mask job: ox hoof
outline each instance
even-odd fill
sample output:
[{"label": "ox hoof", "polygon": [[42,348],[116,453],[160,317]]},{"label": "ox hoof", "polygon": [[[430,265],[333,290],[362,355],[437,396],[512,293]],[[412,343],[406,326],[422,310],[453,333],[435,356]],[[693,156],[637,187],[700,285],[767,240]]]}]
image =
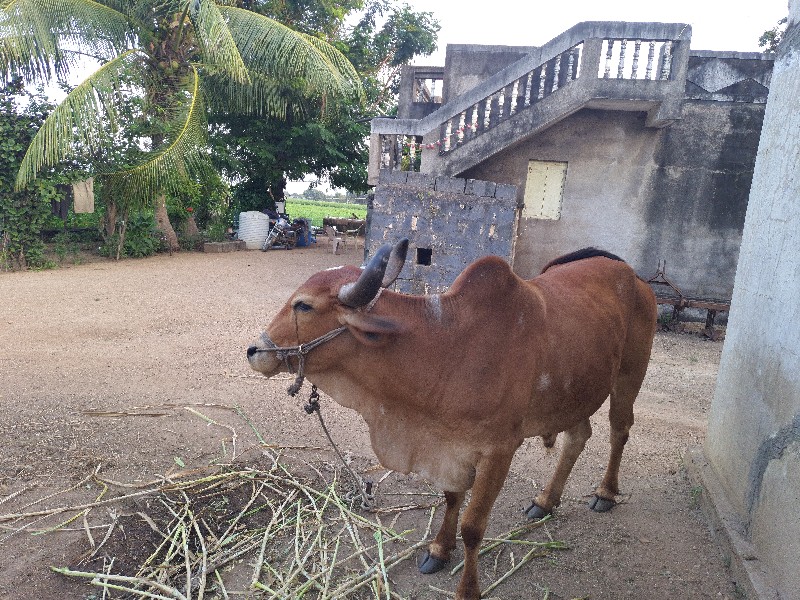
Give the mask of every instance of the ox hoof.
[{"label": "ox hoof", "polygon": [[550,511],[546,511],[546,510],[539,506],[533,501],[530,506],[526,509],[524,511],[529,520],[539,520],[545,517],[550,514]]},{"label": "ox hoof", "polygon": [[430,553],[427,549],[418,562],[418,569],[423,574],[431,574],[442,570],[446,565],[448,561],[433,557]]},{"label": "ox hoof", "polygon": [[595,495],[589,502],[589,508],[596,512],[606,512],[610,510],[616,504],[615,500],[611,500],[597,496]]}]

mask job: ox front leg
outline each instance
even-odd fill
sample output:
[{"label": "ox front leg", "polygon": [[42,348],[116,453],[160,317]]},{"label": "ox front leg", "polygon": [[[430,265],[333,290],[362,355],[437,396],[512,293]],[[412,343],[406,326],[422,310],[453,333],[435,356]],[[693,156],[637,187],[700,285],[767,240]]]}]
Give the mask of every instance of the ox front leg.
[{"label": "ox front leg", "polygon": [[463,573],[456,592],[456,600],[479,600],[480,596],[478,568],[478,554],[493,504],[506,478],[514,452],[506,456],[493,456],[482,459],[476,467],[476,476],[470,499],[462,520],[461,533],[464,545],[464,564]]},{"label": "ox front leg", "polygon": [[592,431],[590,422],[588,418],[571,428],[565,431],[563,448],[555,472],[550,481],[541,493],[535,498],[533,502],[525,511],[527,516],[531,519],[540,519],[551,513],[553,508],[559,504],[566,481],[578,457],[583,450],[587,440],[591,437]]},{"label": "ox front leg", "polygon": [[449,559],[452,551],[456,545],[456,536],[459,513],[465,497],[465,492],[451,492],[445,491],[446,509],[442,525],[437,535],[417,565],[421,573],[428,574],[437,572],[444,568]]}]

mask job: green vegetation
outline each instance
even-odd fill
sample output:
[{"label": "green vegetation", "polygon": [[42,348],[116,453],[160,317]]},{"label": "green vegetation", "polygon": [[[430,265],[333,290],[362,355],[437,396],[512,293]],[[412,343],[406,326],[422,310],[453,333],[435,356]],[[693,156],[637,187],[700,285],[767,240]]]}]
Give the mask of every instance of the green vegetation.
[{"label": "green vegetation", "polygon": [[430,54],[435,48],[439,25],[430,12],[414,12],[403,0],[344,0],[334,3],[323,0],[255,0],[247,5],[250,9],[287,25],[300,32],[325,40],[340,50],[356,69],[363,85],[364,103],[346,102],[335,105],[299,101],[288,107],[285,116],[256,118],[249,115],[233,115],[225,107],[210,114],[211,159],[225,179],[232,182],[233,212],[274,208],[276,202],[285,201],[287,181],[303,180],[307,175],[359,195],[368,191],[367,176],[369,121],[375,116],[395,114],[401,68],[416,57]]},{"label": "green vegetation", "polygon": [[32,94],[26,91],[20,77],[4,84],[0,80],[0,269],[39,269],[53,267],[44,257],[44,246],[40,237],[40,230],[50,215],[51,201],[59,197],[57,185],[66,181],[64,177],[49,171],[36,181],[18,189],[14,185],[18,170],[34,130],[38,127],[51,107],[40,93]]},{"label": "green vegetation", "polygon": [[334,111],[341,105],[359,105],[364,96],[359,74],[339,50],[322,39],[299,31],[235,3],[210,0],[143,0],[131,3],[112,0],[74,0],[68,3],[50,0],[17,0],[0,3],[0,81],[20,77],[27,83],[59,81],[82,62],[75,55],[92,56],[101,65],[80,84],[49,114],[28,145],[14,183],[20,190],[48,173],[50,168],[70,163],[87,168],[109,210],[108,236],[114,235],[114,227],[127,220],[128,211],[154,207],[157,224],[173,250],[179,246],[167,213],[167,195],[179,195],[189,179],[202,187],[209,173],[208,116],[213,112],[244,116],[252,121],[265,116],[284,119],[294,105]]},{"label": "green vegetation", "polygon": [[366,205],[362,204],[354,204],[341,202],[308,200],[301,198],[287,198],[286,210],[292,219],[299,218],[307,218],[315,227],[322,227],[324,217],[352,218],[365,219],[367,210]]}]

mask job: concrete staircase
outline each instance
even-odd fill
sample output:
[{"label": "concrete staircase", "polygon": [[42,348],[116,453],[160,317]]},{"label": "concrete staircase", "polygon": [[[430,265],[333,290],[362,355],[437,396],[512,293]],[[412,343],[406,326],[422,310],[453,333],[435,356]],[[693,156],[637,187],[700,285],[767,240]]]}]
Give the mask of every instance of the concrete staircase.
[{"label": "concrete staircase", "polygon": [[524,138],[536,134],[582,108],[647,112],[647,126],[664,127],[679,118],[685,87],[692,27],[686,24],[604,22],[583,22],[573,27],[456,98],[446,100],[439,108],[421,119],[375,119],[371,122],[370,183],[376,184],[380,169],[419,171],[426,174],[456,176]]}]

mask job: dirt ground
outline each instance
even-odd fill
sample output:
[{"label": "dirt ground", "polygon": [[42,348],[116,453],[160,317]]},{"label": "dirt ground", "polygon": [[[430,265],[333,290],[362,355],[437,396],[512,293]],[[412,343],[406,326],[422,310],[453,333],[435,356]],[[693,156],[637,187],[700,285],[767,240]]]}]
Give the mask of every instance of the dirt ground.
[{"label": "dirt ground", "polygon": [[[97,468],[105,479],[135,485],[179,468],[209,465],[231,442],[231,431],[236,431],[240,447],[255,443],[254,434],[232,408],[238,405],[271,444],[298,447],[294,454],[316,465],[334,464],[334,457],[316,419],[301,411],[302,401],[285,396],[286,380],[266,380],[250,371],[244,351],[295,287],[319,269],[360,261],[354,249],[336,257],[322,245],[288,251],[248,251],[217,254],[187,253],[117,263],[103,261],[42,272],[0,273],[0,514],[92,502],[98,490],[84,480]],[[739,598],[720,550],[714,545],[681,462],[687,448],[702,444],[722,346],[694,335],[659,333],[621,470],[622,502],[609,513],[594,514],[585,503],[603,473],[608,447],[607,413],[602,409],[593,419],[594,434],[569,479],[563,503],[545,534],[570,546],[526,565],[490,594],[503,599]],[[65,514],[38,520],[0,521],[0,598],[15,600],[101,598],[96,587],[51,572],[49,566],[71,566],[89,545],[81,526],[43,535],[30,534],[62,522]],[[521,446],[491,517],[488,537],[523,523],[522,511],[553,470],[557,454],[533,438]],[[379,469],[370,449],[366,427],[358,415],[322,397],[330,432],[362,471]],[[447,571],[422,577],[410,559],[391,572],[396,591],[403,597],[439,599],[449,597],[431,587],[453,591],[458,579]],[[379,506],[398,501],[384,490],[424,490],[424,482],[413,476],[388,475],[376,492]],[[481,561],[483,585],[513,558],[508,554]],[[424,530],[428,512],[405,511],[406,526]],[[90,513],[100,522],[110,507]],[[229,427],[211,426],[199,413]]]}]

